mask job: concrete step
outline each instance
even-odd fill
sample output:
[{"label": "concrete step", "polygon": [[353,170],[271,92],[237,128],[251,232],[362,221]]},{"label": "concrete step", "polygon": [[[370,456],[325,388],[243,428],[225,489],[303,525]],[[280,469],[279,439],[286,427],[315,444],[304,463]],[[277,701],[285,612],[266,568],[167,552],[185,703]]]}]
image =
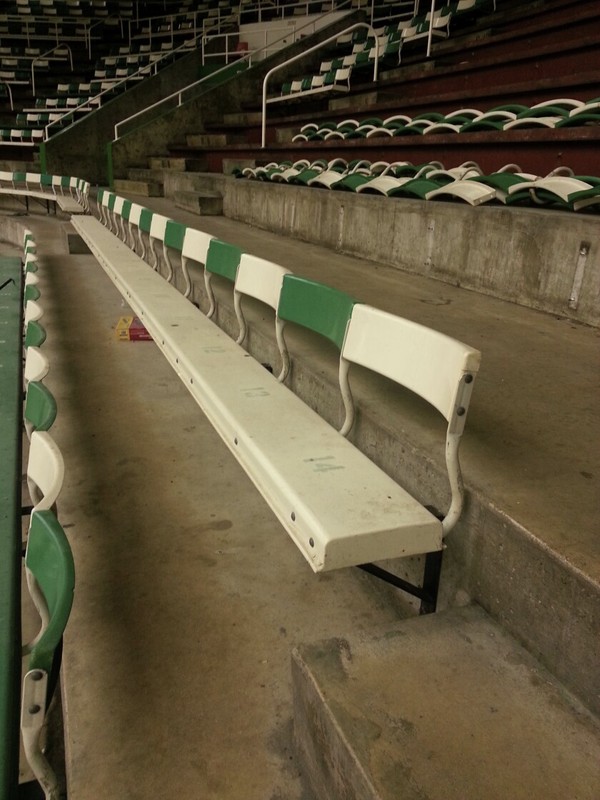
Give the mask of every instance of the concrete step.
[{"label": "concrete step", "polygon": [[245,112],[233,112],[224,114],[223,123],[227,125],[237,125],[241,127],[251,125],[260,125],[262,121],[262,111],[247,111]]},{"label": "concrete step", "polygon": [[215,216],[222,215],[223,211],[223,198],[221,194],[214,192],[176,191],[174,197],[175,205],[180,208],[202,216],[208,215]]},{"label": "concrete step", "polygon": [[337,639],[299,646],[292,655],[295,727],[296,743],[311,786],[320,800],[399,800],[528,800],[532,798],[595,800],[600,784],[600,724],[520,646],[475,605],[431,616],[402,621],[368,639]]},{"label": "concrete step", "polygon": [[150,197],[163,197],[163,188],[161,183],[150,181],[130,179],[116,179],[114,182],[114,191],[118,194],[122,194],[126,196],[130,194],[135,195],[140,195]]},{"label": "concrete step", "polygon": [[246,159],[224,158],[222,162],[223,175],[231,175],[237,170],[242,170],[245,168],[256,168],[256,159]]},{"label": "concrete step", "polygon": [[205,171],[207,167],[206,159],[194,159],[163,157],[150,157],[148,163],[150,170],[171,170],[183,172],[187,171],[198,172]]},{"label": "concrete step", "polygon": [[240,133],[216,133],[188,134],[186,137],[187,146],[203,148],[221,147],[233,144],[241,144],[245,142],[245,136]]}]

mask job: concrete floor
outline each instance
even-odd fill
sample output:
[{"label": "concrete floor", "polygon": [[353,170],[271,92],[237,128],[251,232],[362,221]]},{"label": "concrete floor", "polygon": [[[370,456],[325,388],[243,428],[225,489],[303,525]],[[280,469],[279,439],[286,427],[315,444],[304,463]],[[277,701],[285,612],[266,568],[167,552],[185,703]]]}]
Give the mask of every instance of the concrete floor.
[{"label": "concrete floor", "polygon": [[[77,569],[77,594],[66,638],[64,667],[69,795],[76,800],[155,797],[216,800],[312,800],[292,747],[290,651],[300,643],[347,635],[365,636],[411,614],[409,606],[390,589],[353,570],[315,577],[153,344],[116,342],[113,326],[128,310],[92,256],[67,256],[60,221],[41,216],[30,221],[40,240],[40,274],[51,367],[46,383],[58,399],[59,413],[53,431],[66,460],[66,480],[58,511],[72,543]],[[596,583],[600,577],[600,557],[597,530],[600,491],[600,422],[598,392],[598,331],[560,319],[285,239],[219,218],[201,218],[201,228],[303,274],[336,285],[377,306],[418,319],[482,349],[483,359],[464,440],[463,461],[466,481]],[[198,228],[200,220],[154,198],[146,204]]]}]

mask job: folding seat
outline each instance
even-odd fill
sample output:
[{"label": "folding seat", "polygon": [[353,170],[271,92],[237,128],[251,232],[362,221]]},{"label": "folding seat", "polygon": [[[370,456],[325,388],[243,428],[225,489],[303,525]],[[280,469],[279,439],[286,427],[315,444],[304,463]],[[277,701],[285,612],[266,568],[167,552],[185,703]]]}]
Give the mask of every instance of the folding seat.
[{"label": "folding seat", "polygon": [[570,110],[569,115],[558,122],[555,127],[559,128],[564,127],[570,127],[587,124],[600,124],[600,98],[596,98]]},{"label": "folding seat", "polygon": [[32,504],[32,512],[55,508],[57,500],[62,488],[64,476],[64,463],[62,455],[52,436],[47,431],[37,430],[31,433],[29,453],[27,464],[27,483]]},{"label": "folding seat", "polygon": [[[297,183],[301,181],[310,186],[318,186],[324,188],[329,188],[331,183],[341,179],[348,172],[349,166],[347,162],[343,159],[339,158],[330,163],[325,170],[314,170],[314,174],[307,179],[303,179],[301,174],[295,178]],[[305,172],[309,173],[310,169]]]},{"label": "folding seat", "polygon": [[[34,430],[43,431],[49,430],[55,421],[57,410],[56,400],[48,388],[39,380],[26,380],[26,389],[24,409],[24,425],[27,436],[29,440]],[[30,347],[27,352],[27,356],[35,352],[39,353],[40,351]]]},{"label": "folding seat", "polygon": [[485,185],[475,180],[467,178],[453,181],[441,187],[427,193],[425,196],[427,200],[444,199],[452,199],[461,200],[473,206],[476,206],[490,201],[496,199],[496,194],[494,188]]},{"label": "folding seat", "polygon": [[580,193],[600,188],[600,177],[586,176],[562,175],[552,173],[550,175],[509,187],[509,201],[522,199],[522,192],[528,191],[531,199],[536,205],[557,204],[570,209],[573,195],[578,194],[578,200],[583,199]]},{"label": "folding seat", "polygon": [[235,277],[234,290],[234,305],[236,316],[239,326],[239,331],[236,341],[239,345],[243,343],[247,334],[247,324],[242,309],[242,301],[244,297],[251,297],[271,307],[275,313],[278,307],[284,275],[290,274],[290,270],[262,258],[243,253],[241,256]]},{"label": "folding seat", "polygon": [[310,167],[310,162],[306,159],[302,159],[295,162],[292,165],[285,169],[272,175],[271,180],[277,183],[285,183],[290,182],[290,179],[297,176],[301,171]]},{"label": "folding seat", "polygon": [[[308,182],[318,174],[328,168],[328,163],[332,163],[322,159],[316,159],[307,168],[302,168],[294,175],[287,176],[287,182],[294,185],[308,185]],[[346,162],[339,158],[345,164]]]},{"label": "folding seat", "polygon": [[364,164],[343,177],[339,180],[332,183],[329,188],[338,191],[347,191],[358,192],[360,188],[374,178],[384,173],[390,169],[390,164],[385,161],[379,161],[368,165]]},{"label": "folding seat", "polygon": [[25,573],[30,594],[40,616],[41,626],[35,638],[22,649],[26,657],[26,672],[23,679],[20,728],[25,756],[46,797],[56,797],[58,792],[53,790],[58,786],[57,779],[44,753],[41,742],[41,736],[48,708],[58,681],[62,648],[62,637],[71,611],[75,579],[75,569],[71,550],[63,529],[51,510],[43,510],[32,513],[29,529],[25,557]]},{"label": "folding seat", "polygon": [[32,345],[26,348],[25,360],[23,373],[24,381],[26,387],[31,382],[40,382],[47,376],[49,369],[49,361],[40,349],[40,348]]},{"label": "folding seat", "polygon": [[372,117],[361,121],[359,125],[346,132],[346,138],[348,139],[361,138],[366,138],[371,131],[378,130],[383,124],[383,119],[376,117]]},{"label": "folding seat", "polygon": [[184,297],[190,297],[192,290],[192,282],[190,274],[190,262],[194,262],[204,267],[206,263],[207,259],[208,250],[213,237],[205,232],[192,228],[186,227],[183,240],[181,254],[181,267],[185,283]]},{"label": "folding seat", "polygon": [[518,168],[514,171],[505,167],[497,172],[488,175],[484,175],[471,179],[488,186],[494,189],[497,200],[505,204],[509,197],[510,188],[519,184],[526,184],[540,177],[533,174],[524,173]]},{"label": "folding seat", "polygon": [[524,128],[541,127],[554,128],[563,119],[568,118],[569,114],[568,110],[561,106],[546,105],[533,107],[518,114],[514,120],[507,121],[503,126],[503,130],[509,130],[515,128]]}]

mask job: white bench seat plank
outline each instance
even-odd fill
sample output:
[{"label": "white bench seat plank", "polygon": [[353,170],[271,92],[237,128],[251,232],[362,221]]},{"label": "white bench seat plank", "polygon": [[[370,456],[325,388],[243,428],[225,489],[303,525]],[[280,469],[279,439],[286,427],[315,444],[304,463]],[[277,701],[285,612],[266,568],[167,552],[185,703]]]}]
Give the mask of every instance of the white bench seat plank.
[{"label": "white bench seat plank", "polygon": [[71,222],[142,321],[191,393],[315,571],[329,570],[374,561],[440,550],[442,546],[442,523],[272,375],[93,217],[76,217]]}]

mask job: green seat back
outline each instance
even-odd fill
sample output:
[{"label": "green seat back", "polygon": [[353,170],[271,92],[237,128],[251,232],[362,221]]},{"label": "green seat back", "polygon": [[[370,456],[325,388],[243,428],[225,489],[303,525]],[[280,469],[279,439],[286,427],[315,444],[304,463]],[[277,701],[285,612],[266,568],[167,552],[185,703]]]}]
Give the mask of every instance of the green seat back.
[{"label": "green seat back", "polygon": [[25,347],[34,346],[39,347],[46,341],[46,331],[40,323],[34,320],[33,320],[28,323],[25,336],[24,343]]},{"label": "green seat back", "polygon": [[31,300],[37,301],[40,298],[41,294],[38,288],[34,284],[30,284],[25,287],[24,294],[24,301],[25,303]]},{"label": "green seat back", "polygon": [[124,200],[123,205],[121,211],[121,217],[125,220],[129,220],[130,213],[133,202],[129,200]]},{"label": "green seat back", "polygon": [[358,301],[346,293],[320,283],[291,274],[284,276],[277,314],[279,319],[299,324],[325,337],[341,349],[352,309]]},{"label": "green seat back", "polygon": [[41,669],[50,674],[55,653],[60,643],[71,611],[75,578],[74,564],[71,549],[62,527],[51,510],[35,511],[31,518],[25,563],[27,568],[33,576],[44,598],[48,611],[49,620],[45,629],[31,649],[29,660],[29,669]]},{"label": "green seat back", "polygon": [[149,233],[151,225],[153,213],[150,209],[143,208],[140,215],[139,226],[139,230]]},{"label": "green seat back", "polygon": [[166,246],[174,249],[181,253],[183,247],[183,243],[185,235],[186,227],[184,224],[169,219],[166,224],[164,242]]},{"label": "green seat back", "polygon": [[217,239],[212,239],[209,246],[207,254],[205,267],[206,271],[227,278],[234,283],[236,276],[242,253],[241,249],[233,245]]},{"label": "green seat back", "polygon": [[54,397],[44,384],[38,381],[30,381],[27,386],[27,390],[24,414],[25,419],[31,424],[33,429],[45,431],[49,430],[55,420],[57,412],[57,405]]}]

